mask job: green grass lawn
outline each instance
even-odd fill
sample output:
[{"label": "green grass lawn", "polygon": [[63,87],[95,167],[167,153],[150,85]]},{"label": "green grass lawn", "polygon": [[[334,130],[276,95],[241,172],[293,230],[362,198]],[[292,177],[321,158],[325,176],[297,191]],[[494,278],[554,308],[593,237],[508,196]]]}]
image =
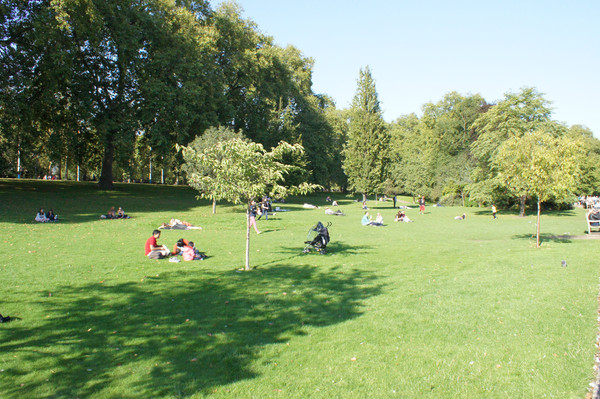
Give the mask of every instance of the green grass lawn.
[{"label": "green grass lawn", "polygon": [[[0,326],[0,398],[145,398],[149,397],[322,398],[584,398],[593,377],[598,304],[598,240],[558,240],[553,235],[583,235],[586,228],[583,209],[543,214],[541,227],[544,234],[542,249],[535,249],[535,216],[523,218],[501,212],[494,222],[488,209],[428,207],[424,216],[416,208],[405,211],[415,223],[394,223],[391,203],[370,201],[371,214],[383,213],[385,227],[364,227],[359,224],[363,212],[351,196],[331,194],[347,217],[327,216],[322,209],[302,209],[304,201],[324,206],[326,194],[291,199],[281,206],[291,210],[258,222],[262,235],[251,234],[251,272],[242,272],[245,247],[245,206],[218,205],[217,214],[189,188],[122,184],[113,192],[98,191],[92,183],[0,180],[0,312],[16,319]],[[173,217],[202,226],[204,230],[164,231],[159,241],[171,247],[181,236],[191,240],[210,257],[203,261],[173,263],[145,258],[142,247],[154,228]],[[329,254],[301,254],[308,229],[318,221],[331,221]],[[38,208],[53,208],[62,220],[58,223],[37,224],[32,221]],[[98,217],[112,206],[122,206],[132,220],[102,220]],[[452,219],[466,212],[464,222]]]}]

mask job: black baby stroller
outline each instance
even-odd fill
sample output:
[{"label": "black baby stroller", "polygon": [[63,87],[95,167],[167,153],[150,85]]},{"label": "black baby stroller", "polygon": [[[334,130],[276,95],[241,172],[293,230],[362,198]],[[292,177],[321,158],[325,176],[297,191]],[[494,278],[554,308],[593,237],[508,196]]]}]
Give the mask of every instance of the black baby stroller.
[{"label": "black baby stroller", "polygon": [[330,221],[325,227],[320,221],[309,230],[307,236],[307,241],[305,241],[306,246],[303,251],[303,253],[309,253],[312,248],[321,254],[326,254],[326,247],[330,240],[328,229],[331,225]]}]

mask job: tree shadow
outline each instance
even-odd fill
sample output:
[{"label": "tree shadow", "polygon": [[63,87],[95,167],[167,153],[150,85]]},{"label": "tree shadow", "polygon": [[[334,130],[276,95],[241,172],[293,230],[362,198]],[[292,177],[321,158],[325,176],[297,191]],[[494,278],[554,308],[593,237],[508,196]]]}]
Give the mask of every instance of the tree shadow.
[{"label": "tree shadow", "polygon": [[4,331],[0,351],[6,354],[18,352],[22,361],[2,372],[2,380],[12,381],[31,371],[19,364],[35,365],[37,371],[28,375],[29,381],[25,386],[2,384],[0,394],[10,397],[30,397],[42,391],[48,397],[87,397],[98,394],[137,397],[189,396],[196,394],[208,395],[220,386],[257,376],[254,365],[260,358],[260,351],[267,345],[282,343],[307,333],[306,327],[325,327],[361,316],[361,305],[367,298],[380,294],[382,287],[371,272],[344,269],[343,273],[322,272],[308,265],[281,264],[274,267],[243,273],[202,271],[202,277],[190,277],[187,272],[173,272],[145,278],[143,282],[131,282],[113,285],[95,283],[77,287],[63,286],[51,300],[41,293],[36,303],[46,308],[48,317],[34,330],[23,320]]},{"label": "tree shadow", "polygon": [[[540,245],[546,242],[553,242],[568,243],[572,242],[572,236],[561,235],[559,236],[546,233],[540,233]],[[517,235],[513,235],[510,239],[517,240],[529,240],[535,242],[536,240],[536,234],[521,234]]]},{"label": "tree shadow", "polygon": [[[22,224],[39,224],[33,220],[40,207],[47,211],[52,208],[59,217],[59,223],[64,224],[83,223],[101,220],[99,215],[106,214],[111,207],[123,207],[126,213],[132,215],[135,219],[136,214],[145,213],[170,211],[175,215],[179,212],[185,212],[195,207],[203,205],[209,205],[209,201],[197,200],[197,192],[186,186],[169,186],[142,184],[115,183],[115,190],[107,191],[99,190],[94,182],[85,182],[0,179],[0,200],[3,204],[0,214],[0,221]],[[105,220],[111,223],[115,220]]]},{"label": "tree shadow", "polygon": [[[326,248],[326,255],[337,254],[347,254],[352,255],[368,253],[373,247],[365,245],[349,245],[342,242],[337,241],[329,242]],[[278,248],[277,253],[292,254],[296,254],[296,256],[306,256],[311,254],[315,255],[314,251],[308,254],[301,253],[305,246],[304,242],[302,242],[297,245],[299,246],[289,247],[285,247],[283,246]]]},{"label": "tree shadow", "polygon": [[[547,211],[542,210],[541,217],[547,216],[570,217],[577,216],[577,212],[573,209],[566,209],[568,210],[551,211],[545,210]],[[469,212],[473,215],[482,216],[488,216],[492,219],[492,214],[491,209],[479,209]],[[520,217],[520,214],[518,210],[501,210],[498,214],[498,216],[505,216]],[[528,212],[526,212],[523,218],[537,215],[537,210],[531,210]]]}]

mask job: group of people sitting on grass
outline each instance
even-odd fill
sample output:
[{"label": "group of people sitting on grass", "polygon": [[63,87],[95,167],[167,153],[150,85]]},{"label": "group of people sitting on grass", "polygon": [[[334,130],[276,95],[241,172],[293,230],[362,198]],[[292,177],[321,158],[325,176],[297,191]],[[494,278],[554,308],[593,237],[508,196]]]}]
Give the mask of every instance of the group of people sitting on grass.
[{"label": "group of people sitting on grass", "polygon": [[43,208],[40,208],[39,212],[36,215],[34,219],[37,222],[43,223],[46,222],[57,222],[58,220],[58,215],[54,214],[53,210],[51,209],[46,213],[45,213]]},{"label": "group of people sitting on grass", "polygon": [[381,214],[377,212],[377,216],[375,220],[376,221],[373,221],[371,215],[370,217],[368,210],[364,215],[360,223],[364,226],[383,226],[383,218]]},{"label": "group of people sitting on grass", "polygon": [[160,230],[154,230],[151,237],[145,242],[145,253],[148,258],[153,259],[160,259],[171,256],[182,255],[184,261],[201,260],[205,259],[206,255],[198,250],[195,246],[193,242],[182,238],[178,240],[174,247],[173,252],[170,252],[166,245],[158,245],[157,241],[160,237],[161,233]]},{"label": "group of people sitting on grass", "polygon": [[115,207],[113,205],[105,215],[101,215],[100,218],[105,219],[129,219],[130,217],[131,216],[125,214],[123,208],[119,207],[117,211],[115,211]]}]

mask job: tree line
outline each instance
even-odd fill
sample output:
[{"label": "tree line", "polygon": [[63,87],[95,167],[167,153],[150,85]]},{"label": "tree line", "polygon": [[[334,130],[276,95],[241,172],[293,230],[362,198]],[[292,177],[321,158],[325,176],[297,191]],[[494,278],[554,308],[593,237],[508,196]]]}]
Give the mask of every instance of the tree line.
[{"label": "tree line", "polygon": [[111,188],[114,181],[150,180],[176,184],[187,178],[183,156],[176,146],[189,146],[206,132],[227,129],[269,150],[282,141],[303,147],[303,155],[289,161],[296,165],[296,178],[331,189],[348,190],[365,195],[406,194],[463,205],[496,202],[507,206],[517,201],[524,210],[525,201],[532,196],[531,190],[519,189],[506,174],[506,159],[518,160],[514,143],[536,133],[556,139],[555,147],[579,147],[571,174],[577,177],[568,190],[558,190],[547,198],[563,201],[574,192],[598,194],[600,143],[585,126],[567,126],[552,119],[551,104],[534,88],[524,88],[492,104],[479,95],[446,94],[439,102],[423,104],[422,115],[404,115],[390,123],[384,122],[373,75],[367,66],[359,72],[355,96],[349,109],[337,109],[330,96],[312,92],[312,59],[293,46],[280,47],[251,20],[243,18],[240,7],[228,1],[213,10],[207,1],[185,0],[3,0],[0,6],[0,58],[4,67],[0,71],[0,175],[38,177],[53,167],[65,178],[97,178],[101,188]]}]

